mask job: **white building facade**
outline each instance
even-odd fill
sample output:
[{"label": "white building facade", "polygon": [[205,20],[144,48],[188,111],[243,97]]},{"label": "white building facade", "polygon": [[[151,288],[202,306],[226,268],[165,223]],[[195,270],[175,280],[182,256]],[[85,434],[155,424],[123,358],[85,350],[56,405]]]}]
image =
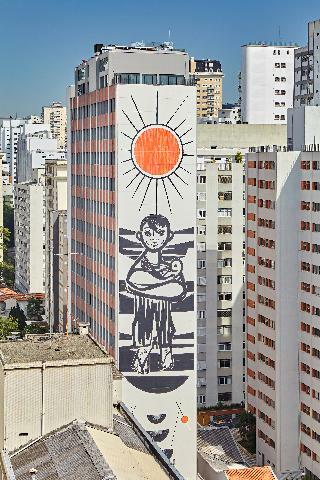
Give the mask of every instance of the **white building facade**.
[{"label": "white building facade", "polygon": [[299,173],[299,152],[270,152],[266,153],[249,153],[247,157],[246,185],[247,189],[246,206],[246,310],[247,334],[247,409],[255,414],[257,422],[257,461],[259,465],[271,465],[279,475],[287,470],[295,470],[299,468],[299,422],[298,418],[299,404],[299,381],[298,376],[299,322],[297,290],[299,271],[298,267]]},{"label": "white building facade", "polygon": [[42,184],[37,182],[25,182],[27,183],[18,184],[14,187],[15,199],[15,288],[22,293],[44,293],[45,281],[45,218],[44,195],[44,188]]},{"label": "white building facade", "polygon": [[55,159],[65,159],[66,155],[65,151],[59,148],[57,139],[53,138],[50,130],[50,126],[45,124],[28,124],[23,125],[17,144],[16,177],[18,183],[29,181],[32,177],[32,173],[33,169],[44,168],[45,162],[46,160]]},{"label": "white building facade", "polygon": [[28,120],[22,119],[13,119],[0,119],[0,150],[6,154],[6,160],[7,166],[9,171],[10,183],[14,183],[16,180],[16,171],[17,149],[17,143],[23,127]]},{"label": "white building facade", "polygon": [[320,105],[320,81],[319,77],[320,73],[320,20],[308,22],[308,44],[304,47],[297,49],[295,53],[295,62],[294,66],[295,72],[294,101],[294,106],[298,107],[299,106],[309,105],[318,106]]},{"label": "white building facade", "polygon": [[287,124],[287,109],[293,106],[294,78],[294,53],[297,45],[275,45],[259,43],[260,44],[247,44],[242,47],[241,97],[241,108],[242,122],[252,124]]},{"label": "white building facade", "polygon": [[53,138],[57,140],[59,148],[66,149],[67,143],[67,117],[66,108],[59,102],[54,102],[49,106],[44,106],[42,109],[42,119],[44,124],[48,124]]},{"label": "white building facade", "polygon": [[244,399],[244,350],[243,346],[244,336],[243,329],[244,319],[243,314],[244,302],[243,297],[244,253],[243,249],[244,235],[244,185],[243,181],[244,169],[239,150],[233,149],[198,149],[197,177],[197,258],[198,350],[198,369],[197,392],[198,406],[213,406],[218,403],[241,403]]}]

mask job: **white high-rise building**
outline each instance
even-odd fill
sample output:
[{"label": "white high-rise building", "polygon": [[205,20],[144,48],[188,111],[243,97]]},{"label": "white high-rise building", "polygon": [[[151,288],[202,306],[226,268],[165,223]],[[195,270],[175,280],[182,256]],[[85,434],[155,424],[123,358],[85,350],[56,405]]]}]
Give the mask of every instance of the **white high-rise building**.
[{"label": "white high-rise building", "polygon": [[15,286],[17,290],[23,293],[44,293],[45,279],[45,221],[44,198],[44,186],[39,182],[27,182],[15,185],[15,262],[16,266],[15,271]]},{"label": "white high-rise building", "polygon": [[66,108],[59,102],[54,102],[49,106],[44,106],[42,110],[42,118],[44,123],[50,125],[50,129],[53,138],[57,139],[59,147],[65,149],[66,147],[66,140],[67,130],[66,132],[67,124],[67,119]]},{"label": "white high-rise building", "polygon": [[14,183],[16,180],[16,168],[17,150],[17,146],[18,140],[22,130],[23,125],[28,121],[24,119],[13,119],[0,119],[0,150],[6,154],[6,161],[8,168],[10,176],[10,183]]},{"label": "white high-rise building", "polygon": [[294,107],[307,105],[320,106],[320,40],[320,20],[316,20],[308,23],[308,44],[304,47],[297,49],[295,53],[295,77],[294,100]]},{"label": "white high-rise building", "polygon": [[219,402],[228,403],[240,403],[244,400],[243,365],[244,356],[243,309],[244,305],[243,292],[244,258],[243,251],[244,231],[244,185],[243,180],[244,168],[239,149],[199,149],[197,167],[197,292],[198,316],[197,322],[198,332],[198,368],[197,391],[198,406],[213,406]]},{"label": "white high-rise building", "polygon": [[29,181],[32,177],[32,171],[36,168],[44,168],[45,160],[56,159],[65,159],[66,155],[65,151],[59,148],[57,139],[53,138],[50,130],[50,126],[46,124],[28,124],[23,125],[17,144],[16,177],[18,183]]},{"label": "white high-rise building", "polygon": [[294,53],[297,45],[290,44],[284,45],[258,43],[260,44],[247,44],[242,47],[242,61],[241,84],[242,95],[241,100],[241,108],[242,122],[254,124],[283,124],[287,123],[287,109],[293,106],[294,76]]},{"label": "white high-rise building", "polygon": [[247,409],[256,415],[257,425],[257,460],[259,465],[269,464],[279,473],[298,468],[299,393],[298,374],[298,330],[299,320],[297,294],[298,270],[299,168],[298,160],[299,152],[273,152],[248,153],[246,165],[246,313],[247,331]]}]

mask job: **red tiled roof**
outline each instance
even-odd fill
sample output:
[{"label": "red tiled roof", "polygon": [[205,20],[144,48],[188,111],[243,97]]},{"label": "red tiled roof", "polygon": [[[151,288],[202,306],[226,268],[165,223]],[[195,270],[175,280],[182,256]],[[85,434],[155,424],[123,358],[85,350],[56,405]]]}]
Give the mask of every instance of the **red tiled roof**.
[{"label": "red tiled roof", "polygon": [[18,301],[22,301],[32,299],[30,298],[43,299],[45,297],[43,293],[33,293],[25,294],[13,291],[9,288],[5,287],[4,288],[0,288],[0,301],[5,301],[11,298],[13,298],[17,300]]},{"label": "red tiled roof", "polygon": [[226,477],[227,475],[228,480],[276,480],[276,477],[272,470],[268,465],[263,467],[257,467],[238,469],[232,469],[225,471]]}]

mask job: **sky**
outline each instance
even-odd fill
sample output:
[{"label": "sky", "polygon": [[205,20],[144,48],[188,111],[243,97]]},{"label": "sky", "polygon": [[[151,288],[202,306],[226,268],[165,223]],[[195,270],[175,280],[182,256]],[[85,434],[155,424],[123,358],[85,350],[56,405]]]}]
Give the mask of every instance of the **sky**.
[{"label": "sky", "polygon": [[55,101],[65,103],[66,86],[73,83],[74,67],[91,56],[94,43],[128,44],[135,41],[160,42],[168,40],[170,30],[172,40],[177,48],[184,48],[195,58],[211,58],[220,60],[225,77],[223,97],[224,103],[237,101],[237,77],[241,64],[241,44],[258,41],[279,41],[279,30],[281,41],[296,42],[301,45],[307,44],[307,22],[320,17],[320,0],[301,2],[294,0],[270,0],[263,2],[255,0],[112,0],[0,0],[0,15],[1,19],[0,38],[0,117],[12,115],[24,116],[41,113],[41,107]]}]

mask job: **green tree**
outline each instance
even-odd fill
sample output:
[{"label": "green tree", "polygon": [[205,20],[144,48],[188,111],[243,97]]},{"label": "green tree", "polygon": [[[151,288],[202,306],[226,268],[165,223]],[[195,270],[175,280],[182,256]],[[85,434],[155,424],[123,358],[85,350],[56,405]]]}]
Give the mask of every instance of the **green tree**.
[{"label": "green tree", "polygon": [[9,235],[8,244],[8,248],[12,248],[14,245],[14,210],[11,204],[7,202],[4,202],[3,207],[3,222],[4,228],[8,229]]},{"label": "green tree", "polygon": [[239,418],[238,426],[242,441],[241,442],[244,447],[251,453],[255,453],[256,449],[256,419],[254,415],[249,412],[243,412]]},{"label": "green tree", "polygon": [[235,156],[236,163],[242,163],[243,157],[242,153],[239,151],[238,151]]},{"label": "green tree", "polygon": [[8,248],[10,241],[10,231],[8,228],[0,227],[0,249],[2,249],[3,259],[0,263],[0,283],[2,283],[8,287],[12,288],[14,284],[15,271],[14,266],[14,262],[12,258],[8,254]]},{"label": "green tree", "polygon": [[27,308],[27,316],[29,321],[38,321],[42,320],[42,316],[44,313],[43,303],[41,299],[39,299],[32,297],[29,301],[28,299]]},{"label": "green tree", "polygon": [[45,323],[40,324],[34,323],[33,324],[27,325],[25,329],[25,334],[44,334],[49,332],[49,328],[48,324],[43,324]]},{"label": "green tree", "polygon": [[18,324],[19,331],[22,332],[25,330],[26,326],[26,320],[27,320],[26,316],[24,312],[20,307],[19,305],[16,306],[11,308],[9,315],[10,318],[17,320]]},{"label": "green tree", "polygon": [[12,332],[16,332],[19,330],[18,325],[18,323],[16,319],[0,317],[0,338],[1,340],[5,340]]}]

